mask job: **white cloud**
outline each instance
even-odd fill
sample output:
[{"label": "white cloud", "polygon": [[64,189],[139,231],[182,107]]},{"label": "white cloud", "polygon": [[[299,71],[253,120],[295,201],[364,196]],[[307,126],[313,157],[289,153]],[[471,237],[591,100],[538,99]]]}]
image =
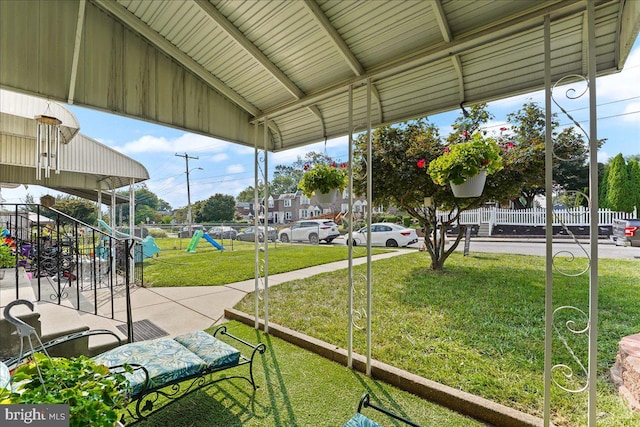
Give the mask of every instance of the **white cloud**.
[{"label": "white cloud", "polygon": [[237,174],[245,172],[245,168],[244,165],[240,164],[235,164],[231,165],[228,165],[226,169],[226,172],[230,174]]},{"label": "white cloud", "polygon": [[229,155],[226,153],[218,153],[220,154],[216,154],[210,157],[210,160],[215,163],[217,163],[225,161],[229,159]]},{"label": "white cloud", "polygon": [[[640,102],[629,102],[626,106],[623,112],[624,115],[620,117],[620,119],[629,122],[636,124],[636,126],[640,126]],[[639,132],[640,131],[640,127],[638,127]]]},{"label": "white cloud", "polygon": [[206,151],[207,152],[222,152],[228,149],[231,144],[220,140],[195,134],[184,134],[179,137],[171,140],[161,137],[146,135],[136,140],[128,142],[123,146],[113,147],[119,151],[126,154],[139,153],[144,153],[185,152],[194,153]]}]

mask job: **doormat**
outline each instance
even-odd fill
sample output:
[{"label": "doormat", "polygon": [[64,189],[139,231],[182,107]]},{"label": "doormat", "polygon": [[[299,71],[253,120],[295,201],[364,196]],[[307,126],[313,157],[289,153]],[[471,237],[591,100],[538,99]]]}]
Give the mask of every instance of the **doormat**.
[{"label": "doormat", "polygon": [[[135,342],[154,339],[163,337],[169,335],[168,333],[147,319],[142,320],[133,322],[133,328],[134,340]],[[117,329],[125,335],[127,335],[127,324],[117,325]]]}]

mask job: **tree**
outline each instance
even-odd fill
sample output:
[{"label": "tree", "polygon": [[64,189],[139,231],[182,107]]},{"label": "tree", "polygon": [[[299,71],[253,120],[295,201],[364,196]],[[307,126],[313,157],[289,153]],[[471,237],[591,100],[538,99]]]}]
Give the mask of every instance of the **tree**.
[{"label": "tree", "polygon": [[57,198],[54,208],[59,211],[87,224],[93,225],[97,223],[97,213],[96,206],[91,202],[85,199],[69,196],[63,196]]},{"label": "tree", "polygon": [[622,212],[632,212],[635,204],[635,198],[632,192],[630,176],[626,163],[622,154],[619,154],[612,159],[609,165],[607,196],[606,204],[611,210]]},{"label": "tree", "polygon": [[240,192],[236,198],[237,202],[249,202],[253,201],[254,197],[254,187],[252,186],[248,186],[248,187]]},{"label": "tree", "polygon": [[295,193],[297,190],[297,186],[303,174],[302,168],[297,168],[293,165],[290,166],[280,165],[275,166],[274,178],[270,183],[269,192],[273,194]]},{"label": "tree", "polygon": [[[528,208],[533,207],[535,196],[545,193],[545,115],[542,107],[533,102],[526,102],[519,111],[507,115],[507,121],[511,126],[511,135],[502,135],[516,146],[518,153],[518,163],[520,167],[520,177],[523,187],[521,195],[512,201],[517,208]],[[553,166],[553,178],[557,190],[575,190],[584,191],[588,186],[589,170],[586,164],[588,157],[588,146],[585,142],[583,137],[572,128],[566,128],[558,131],[557,115],[553,113],[551,121],[554,157]],[[604,141],[600,140],[599,145]]]},{"label": "tree", "polygon": [[235,212],[235,200],[233,196],[218,193],[204,201],[199,202],[194,208],[195,220],[198,222],[206,222],[229,221],[233,220]]},{"label": "tree", "polygon": [[[471,199],[456,199],[448,186],[436,185],[427,173],[425,166],[445,151],[446,143],[440,137],[437,128],[426,119],[421,119],[416,121],[402,123],[395,126],[386,126],[375,129],[372,136],[372,165],[373,202],[377,204],[394,205],[406,211],[419,222],[425,234],[425,245],[431,259],[431,269],[442,270],[446,260],[456,248],[465,232],[465,226],[460,226],[457,238],[449,248],[445,250],[445,237],[446,229],[457,221],[463,211],[481,206],[487,201],[507,199],[519,194],[521,187],[516,183],[520,173],[516,164],[517,156],[510,152],[510,146],[504,145],[503,161],[506,168],[488,177],[482,197]],[[463,140],[478,129],[479,125],[487,121],[490,116],[484,104],[471,106],[468,117],[460,117],[453,123],[454,133],[446,139],[450,143]],[[356,194],[366,194],[367,137],[363,134],[356,139],[356,148],[354,152],[354,190]],[[448,214],[443,217],[436,217],[436,207],[448,210]],[[431,197],[431,206],[424,206],[425,197]]]},{"label": "tree", "polygon": [[636,208],[636,212],[640,212],[640,160],[631,159],[628,163],[628,172],[630,180],[630,190],[632,197],[633,204]]},{"label": "tree", "polygon": [[[147,222],[147,217],[150,222],[162,222],[162,215],[168,215],[171,211],[171,205],[167,202],[160,198],[154,193],[148,189],[144,183],[134,191],[135,208],[134,223],[138,224],[142,222]],[[117,221],[122,224],[127,224],[129,221],[129,203],[120,204],[116,214]],[[124,191],[118,191],[117,195],[124,197],[129,198],[129,190]]]}]

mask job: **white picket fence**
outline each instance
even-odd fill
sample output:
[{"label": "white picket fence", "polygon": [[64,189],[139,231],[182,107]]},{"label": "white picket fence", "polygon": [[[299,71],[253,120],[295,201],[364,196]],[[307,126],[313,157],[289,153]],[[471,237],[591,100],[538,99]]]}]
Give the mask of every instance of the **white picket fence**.
[{"label": "white picket fence", "polygon": [[[492,227],[499,224],[504,225],[517,225],[544,226],[546,223],[546,210],[542,208],[523,209],[519,210],[496,208],[480,208],[463,212],[460,216],[460,223],[465,224],[483,224],[488,222]],[[553,211],[553,225],[589,226],[591,223],[591,215],[589,209],[584,207],[578,207]],[[601,226],[607,226],[612,225],[614,219],[637,218],[637,209],[633,213],[617,212],[607,209],[598,209],[598,224]],[[446,218],[447,214],[439,211],[437,216]]]}]

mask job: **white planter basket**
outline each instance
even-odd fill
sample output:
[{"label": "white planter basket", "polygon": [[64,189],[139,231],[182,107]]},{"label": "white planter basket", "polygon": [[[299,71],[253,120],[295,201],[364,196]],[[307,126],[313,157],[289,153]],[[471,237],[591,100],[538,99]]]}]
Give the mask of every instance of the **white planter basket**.
[{"label": "white planter basket", "polygon": [[486,179],[486,170],[481,170],[476,176],[469,178],[463,183],[459,185],[454,184],[450,183],[451,188],[455,197],[458,198],[462,198],[479,197],[482,193],[485,185]]},{"label": "white planter basket", "polygon": [[333,189],[326,193],[321,193],[317,191],[316,190],[315,195],[317,203],[322,204],[331,204],[335,202],[337,198],[338,193],[337,189]]}]

